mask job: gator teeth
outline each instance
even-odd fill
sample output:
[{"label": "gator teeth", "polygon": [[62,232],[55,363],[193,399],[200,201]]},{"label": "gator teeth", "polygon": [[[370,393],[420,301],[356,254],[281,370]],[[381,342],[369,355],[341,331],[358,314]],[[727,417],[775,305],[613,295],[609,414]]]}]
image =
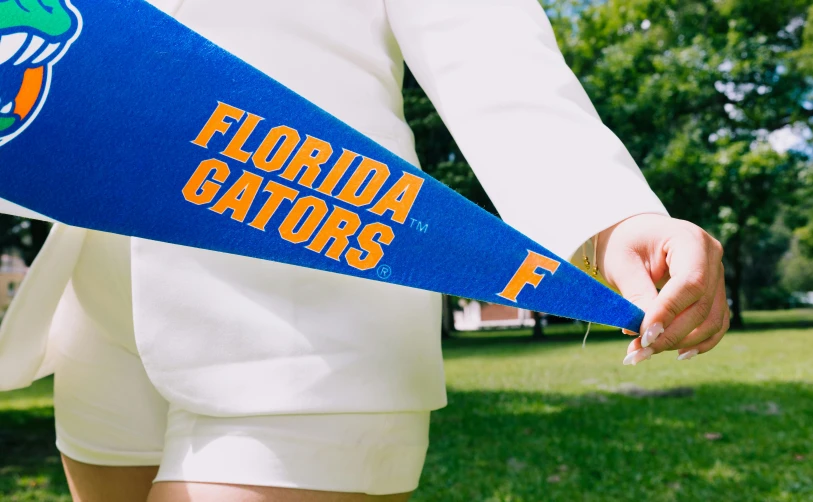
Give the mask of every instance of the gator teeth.
[{"label": "gator teeth", "polygon": [[62,45],[61,43],[50,43],[46,45],[46,41],[41,37],[34,35],[30,36],[23,32],[6,35],[0,37],[0,65],[4,64],[16,56],[18,56],[14,63],[15,66],[24,64],[33,57],[35,58],[27,65],[36,66],[42,65],[58,53]]},{"label": "gator teeth", "polygon": [[14,56],[26,42],[28,35],[24,33],[13,33],[15,34],[3,35],[0,39],[0,64],[4,64]]},{"label": "gator teeth", "polygon": [[13,108],[13,104],[12,102],[8,102],[4,107],[0,109],[0,113],[5,114],[10,114]]},{"label": "gator teeth", "polygon": [[57,52],[61,45],[60,43],[51,43],[44,49],[40,55],[35,58],[31,63],[32,65],[36,65],[43,62],[47,59],[52,55]]},{"label": "gator teeth", "polygon": [[19,65],[25,62],[32,56],[42,47],[45,42],[41,37],[34,35],[31,39],[27,47],[20,57],[15,61],[14,66]]}]

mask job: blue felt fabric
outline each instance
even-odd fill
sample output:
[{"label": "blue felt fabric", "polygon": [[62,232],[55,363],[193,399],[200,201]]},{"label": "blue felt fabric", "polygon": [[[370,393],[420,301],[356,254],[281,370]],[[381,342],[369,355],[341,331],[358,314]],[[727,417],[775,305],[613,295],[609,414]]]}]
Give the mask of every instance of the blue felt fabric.
[{"label": "blue felt fabric", "polygon": [[[0,146],[0,197],[72,225],[275,261],[540,311],[638,331],[644,313],[576,268],[295,93],[140,0],[73,0],[72,5],[81,15],[81,33],[52,69],[49,93],[38,115],[17,136]],[[283,179],[284,166],[271,172],[221,154],[250,119],[250,113],[264,117],[242,145],[236,140],[234,152],[255,153],[272,127],[285,125],[299,132],[301,147],[307,135],[329,142],[333,152],[315,180]],[[313,196],[331,212],[337,206],[357,215],[361,225],[344,248],[338,247],[339,260],[326,256],[330,242],[319,252],[310,249],[327,216],[308,239],[300,243],[285,241],[278,230],[290,216],[292,204],[308,196]],[[358,207],[336,197],[361,161],[359,156],[328,195],[318,191],[345,149],[388,166],[389,175],[371,202]],[[394,220],[392,210],[380,216],[369,211],[405,172],[424,181],[403,223]],[[283,200],[263,231],[250,226],[269,197],[269,192],[251,193],[259,178],[297,190],[295,200]],[[377,249],[371,242],[388,240],[372,230],[365,246],[358,237],[364,226],[379,222],[392,230],[392,242],[379,244],[383,257],[366,262],[364,271],[348,265],[348,253],[356,248],[356,264]],[[247,112],[239,120],[224,118],[226,133],[215,132],[204,148],[193,142],[212,119],[221,102]],[[506,288],[527,258],[538,254],[559,262],[554,274],[532,264],[525,279],[543,277],[536,285],[516,278],[514,296]],[[189,180],[200,164],[209,159],[219,160],[206,165],[221,166],[219,173],[210,172],[203,190]],[[232,207],[219,212],[211,210],[235,184],[245,183],[247,190],[234,196]],[[187,185],[187,195],[205,201],[206,188],[217,192],[211,202],[190,203],[182,192]],[[253,200],[242,220],[235,205]],[[288,230],[308,235],[298,224]]]}]

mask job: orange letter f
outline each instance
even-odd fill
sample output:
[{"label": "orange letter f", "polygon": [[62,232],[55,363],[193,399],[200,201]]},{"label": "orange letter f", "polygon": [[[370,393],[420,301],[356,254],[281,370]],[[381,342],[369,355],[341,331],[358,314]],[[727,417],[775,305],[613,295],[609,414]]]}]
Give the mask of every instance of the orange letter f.
[{"label": "orange letter f", "polygon": [[518,295],[525,286],[529,284],[536,288],[544,277],[544,273],[536,272],[540,268],[551,273],[555,273],[558,269],[560,262],[551,259],[529,250],[528,254],[524,261],[505,288],[498,296],[502,297],[512,302],[516,302]]}]

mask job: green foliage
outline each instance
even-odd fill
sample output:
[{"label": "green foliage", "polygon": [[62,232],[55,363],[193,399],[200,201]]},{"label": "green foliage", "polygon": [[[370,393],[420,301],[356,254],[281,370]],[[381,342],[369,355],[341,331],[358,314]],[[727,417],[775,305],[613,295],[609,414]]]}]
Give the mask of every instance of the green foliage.
[{"label": "green foliage", "polygon": [[[805,72],[808,76],[813,76],[813,25],[807,23],[804,29],[803,36],[803,46],[793,55],[796,63],[799,67],[801,71]],[[812,3],[808,10],[807,19],[813,19],[813,5]]]},{"label": "green foliage", "polygon": [[[793,215],[798,220],[795,226],[795,234],[798,240],[799,251],[807,257],[813,259],[813,165],[806,171],[804,176],[806,189],[802,191],[803,195],[800,199],[800,203],[795,209]],[[807,223],[803,223],[806,219]]]},{"label": "green foliage", "polygon": [[792,240],[792,233],[784,223],[786,219],[783,215],[778,217],[772,226],[761,230],[764,237],[755,241],[743,257],[744,263],[742,271],[742,286],[744,301],[744,307],[748,309],[765,310],[782,309],[797,305],[793,299],[792,290],[787,289],[781,280],[782,276],[779,264],[787,252]]},{"label": "green foliage", "polygon": [[54,442],[53,377],[37,381],[32,387],[13,392],[0,393],[0,500],[5,501],[32,502],[70,502],[71,498],[59,455]]},{"label": "green foliage", "polygon": [[789,252],[782,260],[780,264],[781,286],[789,291],[798,292],[804,292],[813,291],[813,259],[803,253],[800,249],[798,241],[791,248]]},{"label": "green foliage", "polygon": [[[749,282],[749,265],[773,268],[767,275],[773,278],[780,253],[765,241],[775,240],[770,231],[781,208],[795,204],[806,179],[801,176],[808,160],[804,153],[774,150],[769,139],[772,132],[791,127],[806,132],[813,116],[812,82],[809,75],[812,33],[808,19],[810,0],[610,0],[581,6],[576,22],[561,20],[556,24],[566,35],[559,40],[566,58],[581,79],[604,121],[626,144],[652,186],[674,216],[698,223],[719,238],[726,248],[727,273],[737,315],[741,290],[759,295],[757,285]],[[776,283],[762,283],[761,287],[774,288]],[[757,282],[766,275],[750,274]]]},{"label": "green foliage", "polygon": [[735,141],[759,139],[763,130],[772,131],[812,115],[801,106],[801,93],[810,88],[798,68],[798,59],[791,56],[802,47],[802,34],[808,0],[731,0],[714,2],[710,0],[637,0],[602,2],[583,10],[577,22],[577,28],[559,42],[575,73],[580,77],[605,122],[623,139],[633,155],[645,168],[656,164],[674,138],[691,125],[708,149],[714,149],[712,134],[724,134]]},{"label": "green foliage", "polygon": [[50,224],[45,222],[26,219],[3,214],[0,214],[0,252],[12,248],[18,250],[23,253],[23,258],[27,264],[31,264],[44,243],[50,230]]},{"label": "green foliage", "polygon": [[[726,248],[727,270],[737,313],[742,290],[751,305],[778,306],[786,291],[778,284],[777,263],[791,239],[786,235],[773,235],[777,214],[810,197],[799,189],[813,186],[802,173],[808,160],[803,152],[776,151],[769,142],[770,133],[787,127],[804,132],[813,121],[813,25],[806,21],[813,13],[809,0],[588,0],[544,1],[564,55],[589,94],[606,124],[622,139],[673,216],[698,223],[719,238]],[[432,105],[411,77],[407,77],[405,94],[406,116],[414,131],[420,160],[427,172],[494,213],[494,209]],[[802,248],[813,250],[813,223],[797,232]],[[808,213],[796,210],[796,226],[804,226]]]}]

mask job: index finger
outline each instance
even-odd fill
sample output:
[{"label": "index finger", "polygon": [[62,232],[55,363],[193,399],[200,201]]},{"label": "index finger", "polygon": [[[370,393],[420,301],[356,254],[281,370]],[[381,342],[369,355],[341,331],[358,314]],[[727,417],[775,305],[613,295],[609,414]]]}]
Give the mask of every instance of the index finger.
[{"label": "index finger", "polygon": [[717,284],[716,266],[711,266],[711,262],[718,261],[714,253],[707,249],[705,233],[698,229],[698,232],[688,232],[679,238],[669,242],[664,247],[664,251],[667,255],[666,259],[669,269],[670,279],[664,286],[647,311],[642,324],[642,332],[659,322],[664,328],[669,326],[679,314],[690,307],[706,295],[709,287]]}]

